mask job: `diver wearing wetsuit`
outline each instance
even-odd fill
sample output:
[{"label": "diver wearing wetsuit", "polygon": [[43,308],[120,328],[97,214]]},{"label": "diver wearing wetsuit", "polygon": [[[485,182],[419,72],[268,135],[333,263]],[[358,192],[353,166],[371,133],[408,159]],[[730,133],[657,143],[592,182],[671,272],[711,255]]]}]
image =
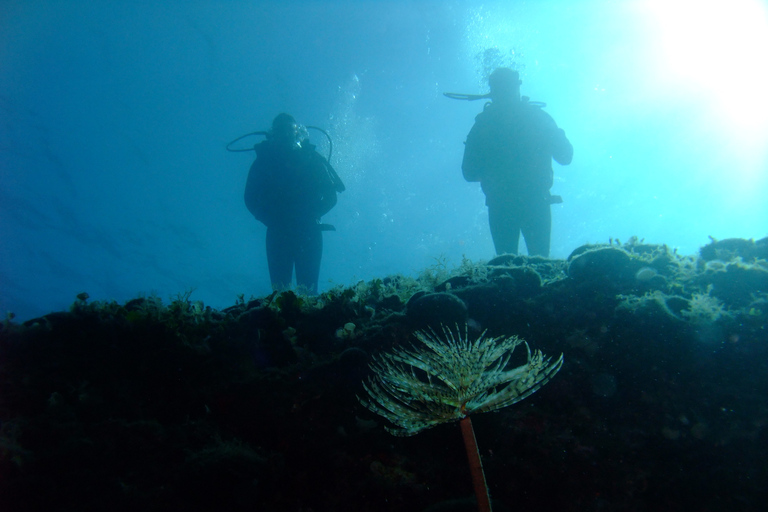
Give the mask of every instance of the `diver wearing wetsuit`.
[{"label": "diver wearing wetsuit", "polygon": [[497,254],[509,253],[517,254],[520,232],[524,237],[529,255],[549,256],[551,228],[551,204],[562,201],[558,196],[552,196],[549,191],[553,183],[552,159],[565,166],[572,161],[573,149],[563,130],[558,128],[554,120],[538,106],[528,103],[527,99],[520,96],[520,80],[517,72],[508,68],[498,68],[488,77],[492,100],[476,118],[475,123],[467,137],[462,167],[464,178],[471,182],[479,181],[486,198],[491,232]]},{"label": "diver wearing wetsuit", "polygon": [[334,227],[319,224],[320,218],[334,207],[337,201],[336,192],[343,190],[343,185],[334,182],[332,175],[338,178],[327,160],[315,151],[315,147],[308,142],[305,129],[296,123],[294,117],[283,113],[274,119],[267,139],[255,146],[257,158],[251,166],[246,185],[244,199],[248,210],[267,227],[266,240],[267,257],[271,282],[274,289],[279,290],[289,287],[295,267],[297,285],[304,287],[311,293],[317,293],[320,266],[323,248],[322,231]]}]

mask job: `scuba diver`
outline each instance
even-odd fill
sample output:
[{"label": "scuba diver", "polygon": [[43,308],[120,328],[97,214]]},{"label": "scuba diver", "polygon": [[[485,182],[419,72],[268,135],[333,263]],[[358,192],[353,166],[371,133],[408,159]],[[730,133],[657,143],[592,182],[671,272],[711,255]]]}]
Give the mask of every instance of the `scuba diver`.
[{"label": "scuba diver", "polygon": [[550,194],[553,178],[552,159],[562,165],[571,164],[574,149],[563,131],[548,114],[542,110],[543,104],[529,101],[527,97],[520,97],[520,81],[518,72],[508,68],[497,68],[489,77],[490,94],[484,95],[444,94],[450,98],[469,100],[488,98],[492,100],[476,118],[466,140],[462,166],[463,176],[469,182],[479,182],[486,197],[490,229],[497,254],[509,253],[517,254],[521,231],[529,254],[549,257],[551,228],[551,204],[562,203],[562,198]]},{"label": "scuba diver", "polygon": [[257,132],[241,137],[234,142],[249,135],[266,135],[266,140],[255,145],[256,159],[252,165],[247,179],[244,196],[246,206],[253,216],[267,227],[266,246],[269,271],[273,289],[280,290],[290,287],[294,269],[297,285],[306,288],[309,293],[317,293],[320,266],[323,246],[322,230],[336,230],[332,225],[320,224],[320,218],[337,204],[337,193],[344,191],[345,187],[327,159],[320,155],[309,141],[306,127],[299,125],[291,115],[282,113],[275,117],[270,132]]}]

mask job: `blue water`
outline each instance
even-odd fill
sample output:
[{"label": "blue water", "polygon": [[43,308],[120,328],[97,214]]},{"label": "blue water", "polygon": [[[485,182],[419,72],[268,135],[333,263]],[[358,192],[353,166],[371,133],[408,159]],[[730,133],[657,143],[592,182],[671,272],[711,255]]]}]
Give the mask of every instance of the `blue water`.
[{"label": "blue water", "polygon": [[[768,82],[761,63],[768,48],[768,16],[764,2],[742,0],[723,12],[689,3],[574,1],[515,2],[231,1],[165,2],[1,1],[0,15],[0,312],[13,311],[20,320],[67,308],[81,291],[96,300],[124,300],[154,293],[164,300],[194,288],[192,299],[225,308],[241,294],[259,296],[270,292],[264,249],[264,229],[246,210],[241,197],[253,154],[226,152],[226,143],[244,133],[266,129],[277,112],[290,112],[302,123],[327,128],[334,140],[333,164],[348,187],[324,220],[338,229],[326,234],[320,290],[395,273],[414,274],[433,264],[459,265],[463,257],[489,260],[494,254],[481,190],[461,178],[462,143],[482,103],[447,100],[442,92],[485,93],[482,56],[491,48],[501,63],[521,70],[523,94],[542,102],[573,143],[576,158],[568,168],[556,165],[553,191],[566,201],[553,207],[552,257],[563,258],[581,244],[635,236],[693,254],[712,237],[760,238],[768,234],[768,144]],[[312,141],[327,150],[315,132]]]}]

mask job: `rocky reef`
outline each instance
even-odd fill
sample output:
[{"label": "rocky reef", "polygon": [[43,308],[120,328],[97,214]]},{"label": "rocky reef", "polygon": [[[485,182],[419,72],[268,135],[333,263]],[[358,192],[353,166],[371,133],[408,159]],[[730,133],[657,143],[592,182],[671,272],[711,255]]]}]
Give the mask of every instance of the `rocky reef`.
[{"label": "rocky reef", "polygon": [[184,293],[167,303],[156,297],[138,298],[124,304],[93,301],[81,293],[70,309],[18,324],[8,317],[0,334],[0,510],[145,510],[314,510],[416,511],[473,510],[472,486],[457,424],[444,424],[411,438],[391,437],[382,420],[357,401],[374,355],[414,343],[413,332],[428,327],[466,325],[471,333],[524,338],[533,349],[565,356],[561,371],[546,387],[519,404],[473,419],[495,510],[761,510],[768,495],[768,431],[768,240],[713,240],[696,255],[681,256],[669,247],[636,240],[580,246],[565,260],[507,255],[450,270],[438,265],[417,277],[391,276],[334,289],[312,298],[289,291],[238,302],[225,310],[213,310]]}]

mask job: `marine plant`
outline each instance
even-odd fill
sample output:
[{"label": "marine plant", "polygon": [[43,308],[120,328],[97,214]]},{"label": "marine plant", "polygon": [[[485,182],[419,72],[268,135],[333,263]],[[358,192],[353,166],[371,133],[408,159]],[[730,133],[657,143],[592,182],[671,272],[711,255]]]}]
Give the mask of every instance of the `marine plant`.
[{"label": "marine plant", "polygon": [[695,325],[702,325],[715,322],[724,317],[730,317],[731,315],[726,309],[724,303],[714,296],[710,295],[710,289],[705,293],[694,293],[689,301],[689,308],[681,311],[682,316],[691,322]]},{"label": "marine plant", "polygon": [[[425,347],[402,348],[376,356],[370,366],[374,373],[363,385],[368,396],[358,398],[362,405],[391,422],[396,428],[386,427],[387,431],[396,436],[411,436],[442,423],[458,421],[463,435],[479,510],[483,512],[491,510],[490,499],[470,417],[473,414],[497,410],[525,399],[549,381],[561,368],[563,361],[562,353],[554,362],[537,350],[532,354],[527,342],[515,336],[490,337],[483,333],[475,339],[470,339],[466,324],[463,331],[457,326],[455,332],[443,325],[441,338],[432,328],[413,333]],[[526,364],[509,368],[513,350],[524,342],[528,353]]]}]

